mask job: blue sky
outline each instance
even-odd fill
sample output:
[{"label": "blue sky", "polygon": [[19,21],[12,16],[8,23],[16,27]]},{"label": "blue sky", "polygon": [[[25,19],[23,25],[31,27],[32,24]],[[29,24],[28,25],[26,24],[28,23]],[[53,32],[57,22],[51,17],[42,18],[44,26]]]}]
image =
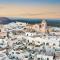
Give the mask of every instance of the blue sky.
[{"label": "blue sky", "polygon": [[23,5],[32,5],[30,4],[35,5],[45,5],[45,4],[49,5],[54,4],[52,5],[58,4],[56,5],[60,4],[60,0],[0,0],[0,4],[9,4],[13,3],[11,4]]}]

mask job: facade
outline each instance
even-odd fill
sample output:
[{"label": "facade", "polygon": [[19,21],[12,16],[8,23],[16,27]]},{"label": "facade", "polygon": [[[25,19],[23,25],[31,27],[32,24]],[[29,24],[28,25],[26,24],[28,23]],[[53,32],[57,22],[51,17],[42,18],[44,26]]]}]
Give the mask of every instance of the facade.
[{"label": "facade", "polygon": [[36,58],[36,60],[53,60],[53,56],[42,55],[38,54]]},{"label": "facade", "polygon": [[32,30],[32,29],[36,31],[36,32],[40,32],[45,33],[47,32],[47,24],[46,20],[42,20],[42,22],[38,24],[30,24],[32,25],[28,24],[28,28]]},{"label": "facade", "polygon": [[46,33],[47,31],[47,25],[46,20],[42,20],[40,27],[40,31],[43,33]]}]

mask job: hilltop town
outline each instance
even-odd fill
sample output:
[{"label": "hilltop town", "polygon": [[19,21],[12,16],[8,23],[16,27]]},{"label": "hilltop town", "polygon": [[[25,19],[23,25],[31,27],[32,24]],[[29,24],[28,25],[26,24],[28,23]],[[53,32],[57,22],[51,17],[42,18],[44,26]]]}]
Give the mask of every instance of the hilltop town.
[{"label": "hilltop town", "polygon": [[46,20],[42,20],[42,22],[38,24],[31,24],[19,22],[15,22],[17,23],[13,22],[8,24],[3,25],[2,23],[0,26],[0,60],[60,60],[60,28],[49,26],[47,24]]}]

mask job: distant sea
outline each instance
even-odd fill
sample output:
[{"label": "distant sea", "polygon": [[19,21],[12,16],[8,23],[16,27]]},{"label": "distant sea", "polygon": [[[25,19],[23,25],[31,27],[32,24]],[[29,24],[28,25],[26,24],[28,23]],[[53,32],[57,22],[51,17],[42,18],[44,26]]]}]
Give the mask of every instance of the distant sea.
[{"label": "distant sea", "polygon": [[[18,20],[17,20],[14,22],[19,21],[17,22],[22,22],[32,24],[37,24],[42,22],[42,19],[20,19]],[[53,26],[60,27],[60,20],[58,19],[46,19],[46,21],[48,26]]]},{"label": "distant sea", "polygon": [[[2,20],[1,18],[0,20],[0,24],[8,24],[12,22],[20,22],[32,24],[37,24],[42,22],[42,19],[31,19],[25,18],[27,19],[21,18],[23,19],[19,18],[21,19],[13,19],[5,18]],[[60,19],[46,19],[46,21],[48,26],[53,26],[60,27]],[[4,19],[5,19],[6,20],[4,20]]]}]

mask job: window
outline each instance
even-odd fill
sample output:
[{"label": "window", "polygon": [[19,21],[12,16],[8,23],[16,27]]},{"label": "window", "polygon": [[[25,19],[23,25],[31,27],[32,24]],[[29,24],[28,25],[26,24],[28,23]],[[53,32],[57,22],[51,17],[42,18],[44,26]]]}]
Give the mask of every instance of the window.
[{"label": "window", "polygon": [[46,43],[46,45],[49,45],[49,43]]},{"label": "window", "polygon": [[38,26],[41,28],[41,25]]},{"label": "window", "polygon": [[1,33],[1,28],[0,31]]},{"label": "window", "polygon": [[40,60],[40,58],[37,59]]},{"label": "window", "polygon": [[40,43],[39,40],[38,43]]},{"label": "window", "polygon": [[43,45],[45,45],[45,42],[43,42]]},{"label": "window", "polygon": [[60,40],[59,42],[59,48],[60,46]]},{"label": "window", "polygon": [[14,54],[14,52],[11,53]]},{"label": "window", "polygon": [[52,45],[55,46],[55,43]]},{"label": "window", "polygon": [[25,58],[28,58],[28,56],[25,56]]},{"label": "window", "polygon": [[46,59],[49,60],[49,58]]},{"label": "window", "polygon": [[21,54],[18,52],[16,52],[16,54]]},{"label": "window", "polygon": [[28,37],[28,34],[27,35]]}]

